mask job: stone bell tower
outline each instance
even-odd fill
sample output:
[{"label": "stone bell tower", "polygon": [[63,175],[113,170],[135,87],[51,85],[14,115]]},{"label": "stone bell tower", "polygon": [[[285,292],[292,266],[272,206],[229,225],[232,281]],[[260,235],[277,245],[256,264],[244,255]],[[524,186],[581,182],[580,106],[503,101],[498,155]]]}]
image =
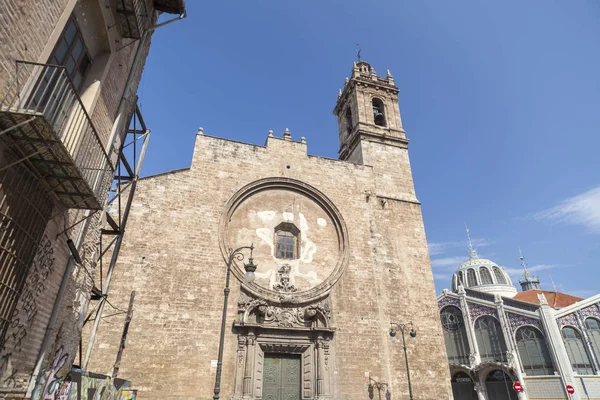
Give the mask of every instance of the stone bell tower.
[{"label": "stone bell tower", "polygon": [[340,143],[339,156],[340,160],[372,166],[379,170],[377,188],[387,195],[397,198],[416,201],[407,148],[408,142],[402,124],[398,102],[399,91],[389,70],[385,78],[378,75],[368,62],[360,60],[353,64],[351,79],[346,78],[344,88],[339,93],[337,102],[333,112],[338,117],[339,137]]}]

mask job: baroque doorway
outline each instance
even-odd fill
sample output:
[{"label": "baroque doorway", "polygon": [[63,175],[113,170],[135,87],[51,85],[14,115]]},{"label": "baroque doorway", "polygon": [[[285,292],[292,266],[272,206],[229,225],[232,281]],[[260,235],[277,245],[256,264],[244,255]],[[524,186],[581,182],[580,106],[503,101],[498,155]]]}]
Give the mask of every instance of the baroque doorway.
[{"label": "baroque doorway", "polygon": [[300,354],[289,354],[267,353],[264,356],[263,389],[263,400],[300,400],[301,392],[301,359]]}]

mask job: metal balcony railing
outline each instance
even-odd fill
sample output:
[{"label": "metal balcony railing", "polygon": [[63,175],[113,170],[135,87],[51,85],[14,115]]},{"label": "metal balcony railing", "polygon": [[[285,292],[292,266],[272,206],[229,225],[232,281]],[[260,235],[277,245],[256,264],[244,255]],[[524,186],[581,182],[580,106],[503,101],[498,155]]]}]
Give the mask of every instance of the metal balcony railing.
[{"label": "metal balcony railing", "polygon": [[46,185],[52,194],[68,208],[93,209],[103,209],[114,172],[114,164],[109,157],[73,84],[64,66],[60,66],[17,61],[16,75],[4,97],[0,99],[0,137],[36,174]]},{"label": "metal balcony railing", "polygon": [[118,20],[122,30],[123,37],[128,38],[139,39],[143,31],[146,26],[148,14],[146,8],[146,0],[116,0],[116,11]]}]

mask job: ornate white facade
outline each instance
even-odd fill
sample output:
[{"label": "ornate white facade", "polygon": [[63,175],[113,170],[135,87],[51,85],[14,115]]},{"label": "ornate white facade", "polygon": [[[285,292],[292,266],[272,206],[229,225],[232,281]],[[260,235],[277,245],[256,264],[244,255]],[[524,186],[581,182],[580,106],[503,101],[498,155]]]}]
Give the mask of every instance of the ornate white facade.
[{"label": "ornate white facade", "polygon": [[[506,272],[490,260],[479,259],[473,249],[470,253],[470,259],[459,267],[452,280],[452,291],[445,289],[438,298],[438,302],[449,362],[454,398],[458,400],[535,399],[600,399],[600,294],[561,308],[560,302],[554,301],[549,305],[547,297],[564,299],[563,304],[579,299],[560,293],[537,290],[517,292]],[[514,382],[520,382],[524,392],[518,393],[513,389]],[[575,392],[568,397],[566,386],[571,385]],[[521,298],[536,298],[535,303],[514,299]]]}]

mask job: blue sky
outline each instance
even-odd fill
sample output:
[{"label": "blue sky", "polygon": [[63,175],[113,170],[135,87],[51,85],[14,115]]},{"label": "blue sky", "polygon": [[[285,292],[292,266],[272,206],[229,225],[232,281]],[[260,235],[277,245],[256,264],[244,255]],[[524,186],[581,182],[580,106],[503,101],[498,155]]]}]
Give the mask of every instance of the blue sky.
[{"label": "blue sky", "polygon": [[189,166],[197,127],[203,126],[206,134],[262,145],[270,128],[280,137],[287,126],[295,140],[306,137],[310,154],[337,158],[338,145],[336,120],[332,113],[338,89],[351,71],[357,42],[361,44],[363,57],[382,75],[389,68],[400,91],[399,100],[404,127],[411,141],[409,149],[418,198],[422,204],[437,292],[449,286],[451,273],[468,257],[463,223],[468,223],[480,257],[489,258],[509,269],[515,281],[521,275],[517,245],[521,247],[532,272],[540,276],[544,289],[551,289],[551,276],[559,290],[584,297],[600,292],[598,284],[600,251],[600,69],[600,4],[596,1],[382,1],[374,3],[347,1],[265,2],[203,2],[187,0],[188,18],[156,31],[139,90],[140,101],[145,120],[153,132],[143,172],[144,176]]}]

